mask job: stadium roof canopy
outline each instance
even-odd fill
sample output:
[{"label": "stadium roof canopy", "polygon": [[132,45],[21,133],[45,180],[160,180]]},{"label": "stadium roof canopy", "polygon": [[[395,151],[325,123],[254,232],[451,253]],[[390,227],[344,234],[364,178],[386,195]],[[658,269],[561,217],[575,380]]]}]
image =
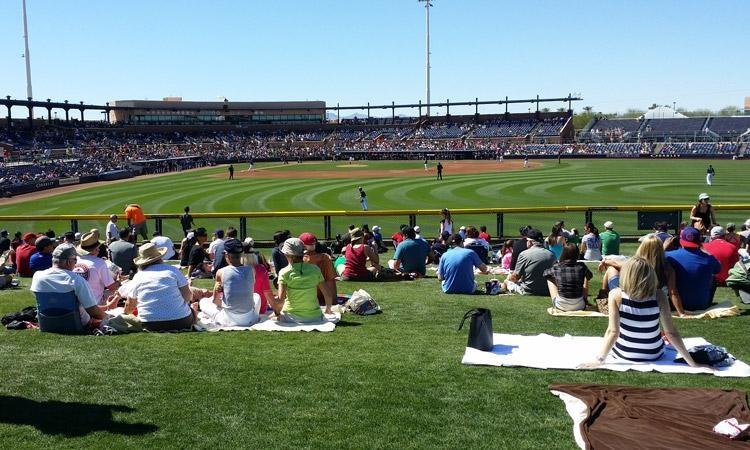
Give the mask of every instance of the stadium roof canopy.
[{"label": "stadium roof canopy", "polygon": [[688,117],[672,109],[667,106],[658,106],[658,107],[651,109],[643,115],[640,119],[663,119],[682,118],[686,118]]}]

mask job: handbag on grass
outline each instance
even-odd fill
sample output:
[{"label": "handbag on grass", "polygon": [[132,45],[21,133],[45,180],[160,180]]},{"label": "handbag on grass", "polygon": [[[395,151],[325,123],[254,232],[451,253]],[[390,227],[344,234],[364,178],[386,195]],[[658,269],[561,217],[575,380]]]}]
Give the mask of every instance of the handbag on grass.
[{"label": "handbag on grass", "polygon": [[471,317],[467,346],[484,351],[491,351],[493,347],[493,335],[491,310],[482,308],[477,308],[466,312],[458,329],[461,330],[467,318]]}]

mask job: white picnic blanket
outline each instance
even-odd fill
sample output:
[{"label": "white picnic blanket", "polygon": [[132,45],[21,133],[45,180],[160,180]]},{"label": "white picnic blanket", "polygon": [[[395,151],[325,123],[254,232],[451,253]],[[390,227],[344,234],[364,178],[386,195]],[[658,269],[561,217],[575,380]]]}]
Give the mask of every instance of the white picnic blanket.
[{"label": "white picnic blanket", "polygon": [[[199,321],[192,327],[197,331],[207,331],[211,332],[224,331],[272,331],[295,332],[302,331],[309,332],[313,331],[324,332],[331,332],[335,330],[336,323],[340,321],[341,316],[341,312],[335,312],[330,315],[325,315],[325,320],[318,323],[303,324],[283,323],[271,318],[267,315],[261,315],[259,322],[249,327],[234,327],[218,326],[204,314],[199,314]],[[122,314],[124,308],[117,308],[107,312],[112,317]]]},{"label": "white picnic blanket", "polygon": [[[690,311],[686,311],[686,315],[682,317],[673,312],[672,317],[678,319],[692,320],[699,319],[710,319],[732,317],[741,315],[739,308],[730,301],[726,300],[718,304],[712,306],[706,310]],[[554,316],[581,317],[608,317],[607,315],[593,310],[571,311],[562,311],[552,307],[548,307],[547,314]]]},{"label": "white picnic blanket", "polygon": [[330,315],[325,315],[325,320],[318,323],[300,324],[281,322],[266,315],[261,315],[259,322],[249,327],[231,326],[219,326],[214,323],[204,314],[199,314],[199,322],[193,327],[199,331],[207,331],[211,332],[224,331],[268,331],[297,332],[301,331],[308,332],[314,331],[323,332],[331,332],[335,330],[336,324],[341,319],[341,314],[336,312]]},{"label": "white picnic blanket", "polygon": [[[592,361],[600,350],[603,337],[573,336],[567,335],[560,337],[544,334],[529,336],[494,333],[494,348],[490,353],[467,347],[461,364],[539,368],[537,369],[567,369],[578,370],[580,364]],[[694,368],[687,365],[673,362],[678,356],[676,351],[670,346],[666,346],[664,357],[654,362],[635,363],[615,359],[610,355],[603,365],[597,368],[621,372],[631,370],[641,372],[680,373],[684,374],[711,373],[719,377],[750,377],[750,367],[739,359],[731,366],[717,369],[713,371],[701,368]],[[698,337],[683,339],[687,348],[699,345],[710,344],[705,339]]]}]

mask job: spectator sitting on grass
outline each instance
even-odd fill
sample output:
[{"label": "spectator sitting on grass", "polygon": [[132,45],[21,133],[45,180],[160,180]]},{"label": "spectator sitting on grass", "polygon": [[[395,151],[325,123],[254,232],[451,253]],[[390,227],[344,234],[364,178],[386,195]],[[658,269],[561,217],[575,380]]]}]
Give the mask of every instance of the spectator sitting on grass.
[{"label": "spectator sitting on grass", "polygon": [[[151,331],[176,331],[190,329],[195,322],[195,315],[189,304],[194,299],[187,279],[177,268],[163,263],[162,257],[166,249],[161,249],[149,242],[139,248],[139,255],[133,262],[140,268],[132,280],[127,285],[127,299],[124,310],[125,314],[132,314],[136,308],[144,329]],[[205,241],[207,237],[205,229],[201,230]]]},{"label": "spectator sitting on grass", "polygon": [[658,289],[658,278],[652,266],[644,259],[636,256],[627,261],[622,269],[621,280],[621,287],[610,292],[608,301],[609,307],[609,325],[605,334],[601,350],[593,362],[582,364],[580,368],[594,368],[602,365],[612,350],[616,358],[634,362],[653,361],[662,358],[664,343],[659,328],[660,323],[668,340],[691,367],[704,367],[697,365],[687,350],[678,331],[674,327],[668,302],[662,290]]},{"label": "spectator sitting on grass", "polygon": [[[345,266],[341,276],[342,280],[349,281],[374,281],[376,276],[380,269],[378,254],[372,248],[363,243],[363,234],[360,229],[356,228],[350,231],[350,243],[344,248]],[[372,267],[368,269],[366,264],[369,259]]]},{"label": "spectator sitting on grass", "polygon": [[39,271],[48,269],[52,267],[52,254],[54,246],[53,240],[46,236],[42,236],[37,238],[35,242],[36,252],[31,256],[29,264],[33,273]]},{"label": "spectator sitting on grass", "polygon": [[705,310],[711,305],[715,288],[713,276],[721,271],[721,265],[718,260],[702,248],[702,237],[700,231],[693,227],[687,227],[681,232],[679,241],[681,248],[666,253],[666,257],[675,272],[676,287],[685,310],[692,311]]},{"label": "spectator sitting on grass", "polygon": [[535,295],[546,296],[550,295],[547,282],[544,276],[544,272],[555,264],[556,260],[554,254],[543,247],[544,239],[542,233],[536,229],[529,229],[526,234],[526,240],[527,250],[520,253],[515,268],[504,282],[502,287],[504,292],[511,293],[517,293],[523,295]]},{"label": "spectator sitting on grass", "polygon": [[188,273],[190,278],[212,278],[211,269],[211,263],[205,250],[203,247],[208,238],[206,228],[199,227],[194,231],[195,239],[195,243],[190,250],[188,262]]},{"label": "spectator sitting on grass", "polygon": [[563,250],[563,248],[566,242],[562,226],[558,221],[552,228],[549,236],[546,238],[545,243],[546,248],[552,252],[555,256],[557,260],[560,260]]},{"label": "spectator sitting on grass", "polygon": [[131,276],[135,273],[136,267],[133,261],[138,256],[138,251],[136,247],[131,241],[131,231],[130,227],[126,227],[118,231],[118,239],[109,245],[109,259],[122,270],[120,271],[127,276]]},{"label": "spectator sitting on grass", "polygon": [[576,244],[566,244],[563,249],[559,262],[544,272],[553,306],[557,309],[564,311],[576,311],[585,309],[587,304],[589,281],[593,275],[583,262],[579,262],[580,252]]},{"label": "spectator sitting on grass", "polygon": [[646,239],[652,236],[656,237],[663,243],[673,236],[668,232],[668,224],[663,221],[658,221],[654,223],[653,229],[654,231],[643,236],[639,238],[639,242],[642,242]]},{"label": "spectator sitting on grass", "polygon": [[726,241],[734,245],[737,250],[744,246],[744,241],[743,236],[736,232],[736,224],[729,222],[726,226],[726,234],[724,238]]},{"label": "spectator sitting on grass", "polygon": [[487,232],[487,227],[483,225],[479,227],[479,231],[480,229],[479,238],[483,239],[489,243],[491,242],[491,237]]},{"label": "spectator sitting on grass", "polygon": [[[279,284],[279,295],[278,300],[273,300],[272,307],[280,322],[301,323],[321,322],[324,318],[317,300],[317,290],[319,289],[323,292],[325,299],[325,314],[332,314],[331,308],[333,301],[334,293],[330,292],[317,266],[303,262],[305,246],[299,238],[289,238],[283,244],[281,250],[288,260],[288,264],[279,274],[278,280]],[[361,242],[362,236],[361,230],[357,230],[360,235],[359,239]]]},{"label": "spectator sitting on grass", "polygon": [[113,292],[119,288],[120,283],[113,279],[112,275],[107,266],[105,260],[97,256],[100,244],[98,231],[93,231],[84,234],[77,249],[79,255],[77,263],[73,270],[81,274],[88,283],[95,298],[98,304],[105,305],[104,291],[106,290]]},{"label": "spectator sitting on grass", "polygon": [[726,231],[723,227],[717,226],[712,228],[710,234],[712,240],[704,245],[704,249],[718,260],[721,266],[721,270],[714,275],[714,284],[713,291],[718,285],[724,286],[730,269],[739,261],[739,254],[736,246],[725,239],[726,235]]},{"label": "spectator sitting on grass", "polygon": [[372,229],[372,234],[377,253],[384,253],[388,251],[388,250],[383,241],[382,233],[380,233],[381,229],[379,226],[375,225]]},{"label": "spectator sitting on grass", "polygon": [[274,271],[277,276],[281,270],[288,264],[287,260],[281,251],[281,247],[286,240],[290,237],[290,232],[286,230],[275,232],[273,236],[274,243],[274,247],[272,250],[271,255]]},{"label": "spectator sitting on grass", "polygon": [[463,246],[466,247],[477,245],[484,246],[489,252],[491,249],[489,242],[479,236],[479,231],[473,226],[467,226],[465,232],[466,230],[466,236],[463,241]]},{"label": "spectator sitting on grass", "polygon": [[604,224],[605,231],[600,234],[601,242],[602,256],[613,255],[620,255],[620,235],[613,228],[613,221],[606,221]]},{"label": "spectator sitting on grass", "polygon": [[[325,253],[320,253],[317,251],[318,241],[316,236],[311,233],[303,233],[298,237],[303,243],[305,247],[305,252],[303,261],[307,263],[312,264],[319,268],[324,279],[324,283],[327,285],[329,292],[337,294],[336,281],[337,274],[334,269],[331,257]],[[317,296],[320,304],[325,304],[325,297],[322,290],[318,290]]]},{"label": "spectator sitting on grass", "polygon": [[[655,271],[657,276],[659,289],[663,290],[670,300],[673,307],[680,316],[684,316],[685,312],[682,305],[682,301],[676,289],[675,278],[675,273],[671,265],[667,262],[662,242],[656,235],[652,235],[641,243],[634,255],[643,258],[651,264]],[[605,271],[602,281],[602,289],[609,291],[616,289],[619,285],[620,270],[627,260],[625,257],[615,257],[613,258],[604,258],[599,265],[599,271]]]},{"label": "spectator sitting on grass", "polygon": [[594,224],[589,222],[585,226],[586,233],[581,240],[580,251],[583,255],[583,259],[598,261],[602,259],[602,242],[600,237],[598,228],[596,228]]},{"label": "spectator sitting on grass", "polygon": [[454,234],[449,237],[451,248],[443,254],[440,260],[438,268],[437,276],[441,283],[442,289],[444,293],[453,294],[473,294],[476,290],[476,283],[474,277],[474,267],[478,268],[483,273],[487,274],[487,267],[475,252],[469,249],[462,248],[462,240],[459,234]]},{"label": "spectator sitting on grass", "polygon": [[406,227],[402,231],[405,240],[399,244],[392,258],[389,262],[389,267],[393,270],[409,274],[415,277],[423,277],[426,273],[426,260],[429,253],[429,246],[425,241],[416,239],[416,233],[414,229],[410,227]]},{"label": "spectator sitting on grass", "polygon": [[260,297],[255,297],[253,292],[254,280],[254,272],[253,267],[242,264],[243,246],[237,239],[232,238],[225,240],[223,255],[216,254],[217,258],[222,257],[226,260],[227,264],[216,272],[215,284],[212,298],[204,298],[193,304],[193,310],[199,306],[201,311],[213,320],[215,324],[222,326],[238,326],[245,327],[250,326],[258,321],[261,302]]},{"label": "spectator sitting on grass", "polygon": [[97,301],[94,297],[88,284],[79,274],[72,271],[77,261],[76,249],[68,245],[59,245],[52,253],[52,267],[35,273],[32,280],[30,290],[36,293],[65,293],[74,291],[79,305],[81,321],[84,327],[89,326],[92,318],[99,320],[106,318],[104,311],[98,306]]},{"label": "spectator sitting on grass", "polygon": [[29,277],[33,276],[33,272],[30,266],[30,261],[31,257],[37,250],[35,244],[37,237],[35,233],[25,233],[23,236],[23,242],[15,249],[13,261],[20,277]]}]

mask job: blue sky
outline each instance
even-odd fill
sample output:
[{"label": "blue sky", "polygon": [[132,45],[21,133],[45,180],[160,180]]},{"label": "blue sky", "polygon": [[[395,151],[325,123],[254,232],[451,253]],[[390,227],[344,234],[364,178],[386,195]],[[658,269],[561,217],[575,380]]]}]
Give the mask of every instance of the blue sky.
[{"label": "blue sky", "polygon": [[[424,7],[415,0],[289,0],[285,1],[197,0],[27,0],[34,97],[100,103],[116,99],[157,99],[174,94],[188,100],[213,100],[222,95],[231,100],[323,100],[333,105],[424,101]],[[741,106],[744,95],[750,96],[750,2],[746,0],[623,0],[575,1],[435,0],[431,13],[432,49],[432,101],[459,100],[564,96],[573,91],[586,98],[576,108],[591,105],[596,111],[610,112],[676,102],[678,107],[718,109],[728,105]],[[0,0],[0,96],[26,97],[20,0]]]}]

